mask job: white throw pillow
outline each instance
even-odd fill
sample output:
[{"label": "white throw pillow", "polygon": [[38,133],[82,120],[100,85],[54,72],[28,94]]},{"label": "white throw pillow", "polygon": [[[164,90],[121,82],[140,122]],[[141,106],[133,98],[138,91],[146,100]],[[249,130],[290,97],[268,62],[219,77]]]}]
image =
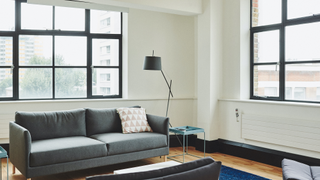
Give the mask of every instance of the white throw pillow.
[{"label": "white throw pillow", "polygon": [[152,132],[152,130],[147,121],[145,110],[144,108],[118,108],[117,111],[119,115],[121,120],[122,128],[124,134],[130,133],[145,132]]}]

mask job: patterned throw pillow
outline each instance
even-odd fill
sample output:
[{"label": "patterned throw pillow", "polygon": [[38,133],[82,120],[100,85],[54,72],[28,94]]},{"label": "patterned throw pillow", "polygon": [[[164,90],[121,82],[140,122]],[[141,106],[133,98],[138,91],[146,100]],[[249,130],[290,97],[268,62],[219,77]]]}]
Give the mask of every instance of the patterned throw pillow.
[{"label": "patterned throw pillow", "polygon": [[121,120],[122,128],[124,134],[131,133],[141,132],[145,132],[147,131],[152,132],[152,130],[147,121],[145,110],[144,108],[118,108],[117,111],[119,114]]}]

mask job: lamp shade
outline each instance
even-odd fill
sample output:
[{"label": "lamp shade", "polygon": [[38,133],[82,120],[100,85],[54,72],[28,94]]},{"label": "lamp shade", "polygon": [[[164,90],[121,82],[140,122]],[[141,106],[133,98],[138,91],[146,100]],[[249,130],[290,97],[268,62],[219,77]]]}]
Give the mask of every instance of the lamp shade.
[{"label": "lamp shade", "polygon": [[143,70],[162,70],[161,65],[161,57],[151,56],[146,56],[145,58]]}]

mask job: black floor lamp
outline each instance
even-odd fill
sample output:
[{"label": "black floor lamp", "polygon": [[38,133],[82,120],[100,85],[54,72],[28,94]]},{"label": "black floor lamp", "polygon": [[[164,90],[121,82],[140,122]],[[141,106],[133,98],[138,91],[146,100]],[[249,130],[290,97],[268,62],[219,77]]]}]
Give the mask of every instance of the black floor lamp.
[{"label": "black floor lamp", "polygon": [[[162,70],[161,61],[161,57],[154,56],[154,50],[152,56],[146,56],[145,58],[143,70],[154,70],[161,71],[162,74],[169,89],[168,99],[167,101],[166,118],[168,115],[168,111],[169,107],[170,97],[173,97],[173,94],[171,90],[172,82],[172,80],[171,79],[169,84],[167,80],[167,79],[164,74]],[[170,126],[172,127],[171,123],[169,121]]]}]

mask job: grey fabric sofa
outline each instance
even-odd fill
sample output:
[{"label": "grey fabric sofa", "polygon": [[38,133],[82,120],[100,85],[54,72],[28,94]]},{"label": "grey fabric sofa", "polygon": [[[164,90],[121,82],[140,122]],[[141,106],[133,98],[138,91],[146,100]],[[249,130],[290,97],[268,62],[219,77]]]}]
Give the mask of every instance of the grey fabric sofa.
[{"label": "grey fabric sofa", "polygon": [[126,134],[122,133],[121,121],[117,113],[115,108],[107,109],[98,109],[88,108],[65,111],[49,112],[16,112],[15,121],[10,123],[9,127],[10,131],[10,142],[9,149],[11,163],[28,179],[34,177],[91,168],[130,161],[159,156],[164,156],[169,154],[169,137],[168,126],[169,118],[156,116],[147,114],[147,120],[153,131],[149,132]]},{"label": "grey fabric sofa", "polygon": [[201,159],[174,166],[161,169],[143,172],[132,173],[124,174],[110,175],[106,175],[87,177],[86,180],[142,180],[146,179],[151,180],[218,180],[220,175],[221,166],[221,162],[215,161],[210,157],[206,157]]},{"label": "grey fabric sofa", "polygon": [[282,162],[282,168],[283,176],[283,180],[320,180],[320,167],[318,166],[310,166],[293,160],[287,159],[283,159]]}]

